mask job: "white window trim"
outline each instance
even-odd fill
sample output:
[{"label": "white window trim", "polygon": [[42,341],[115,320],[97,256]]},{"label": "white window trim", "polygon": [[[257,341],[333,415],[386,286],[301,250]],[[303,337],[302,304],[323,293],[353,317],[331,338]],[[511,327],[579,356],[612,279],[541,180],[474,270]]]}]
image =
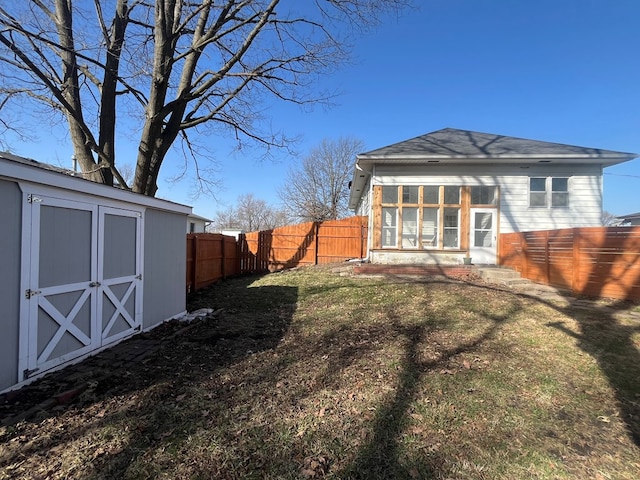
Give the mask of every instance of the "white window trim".
[{"label": "white window trim", "polygon": [[[528,203],[528,207],[532,209],[569,209],[571,205],[571,176],[528,176],[528,191],[527,197]],[[566,193],[568,197],[568,204],[561,206],[553,206],[553,196],[552,183],[554,178],[567,178],[567,190],[562,192],[555,192],[558,193]],[[531,178],[545,178],[545,188],[544,192],[540,191],[531,191]],[[545,205],[535,206],[537,205],[531,205],[531,193],[544,193],[545,197]]]}]

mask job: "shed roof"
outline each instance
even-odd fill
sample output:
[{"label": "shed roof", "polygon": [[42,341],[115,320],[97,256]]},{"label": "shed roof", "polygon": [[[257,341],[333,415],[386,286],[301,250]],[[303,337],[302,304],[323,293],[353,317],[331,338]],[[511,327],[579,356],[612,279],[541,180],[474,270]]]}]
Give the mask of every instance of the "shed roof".
[{"label": "shed roof", "polygon": [[33,183],[55,188],[117,200],[143,206],[184,214],[190,214],[192,209],[188,206],[170,201],[135,193],[119,188],[96,183],[80,177],[77,172],[16,155],[6,152],[0,152],[0,178],[4,178]]}]

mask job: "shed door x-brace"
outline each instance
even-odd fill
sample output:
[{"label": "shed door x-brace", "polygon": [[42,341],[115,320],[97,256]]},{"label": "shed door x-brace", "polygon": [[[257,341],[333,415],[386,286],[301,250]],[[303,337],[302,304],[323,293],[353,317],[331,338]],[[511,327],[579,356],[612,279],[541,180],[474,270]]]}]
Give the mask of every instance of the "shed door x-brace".
[{"label": "shed door x-brace", "polygon": [[29,194],[25,194],[22,269],[23,297],[21,303],[19,382],[132,334],[141,328],[142,308],[141,234],[142,230],[142,212]]}]

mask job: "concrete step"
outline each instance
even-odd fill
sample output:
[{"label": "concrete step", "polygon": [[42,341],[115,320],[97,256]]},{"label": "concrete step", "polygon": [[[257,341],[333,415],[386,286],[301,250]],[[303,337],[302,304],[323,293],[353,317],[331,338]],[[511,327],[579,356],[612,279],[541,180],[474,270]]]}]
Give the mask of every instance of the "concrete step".
[{"label": "concrete step", "polygon": [[511,269],[492,267],[481,267],[477,270],[480,277],[487,282],[513,287],[532,284],[529,280],[521,278],[519,273]]}]

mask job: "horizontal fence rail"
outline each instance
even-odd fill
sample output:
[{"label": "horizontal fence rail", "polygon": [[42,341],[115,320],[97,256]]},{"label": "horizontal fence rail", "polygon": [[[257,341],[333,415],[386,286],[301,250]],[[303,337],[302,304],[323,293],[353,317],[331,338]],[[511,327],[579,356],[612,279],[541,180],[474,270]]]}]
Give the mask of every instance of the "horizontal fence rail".
[{"label": "horizontal fence rail", "polygon": [[356,216],[340,220],[321,222],[310,222],[263,231],[240,234],[237,240],[233,237],[216,234],[187,234],[187,292],[198,290],[228,276],[251,273],[262,273],[300,266],[338,262],[353,258],[361,258],[366,256],[367,248],[368,221],[366,216]]},{"label": "horizontal fence rail", "polygon": [[640,300],[640,227],[595,227],[500,234],[500,258],[499,263],[514,269],[527,279],[561,288],[568,289],[577,294],[626,300]]}]

